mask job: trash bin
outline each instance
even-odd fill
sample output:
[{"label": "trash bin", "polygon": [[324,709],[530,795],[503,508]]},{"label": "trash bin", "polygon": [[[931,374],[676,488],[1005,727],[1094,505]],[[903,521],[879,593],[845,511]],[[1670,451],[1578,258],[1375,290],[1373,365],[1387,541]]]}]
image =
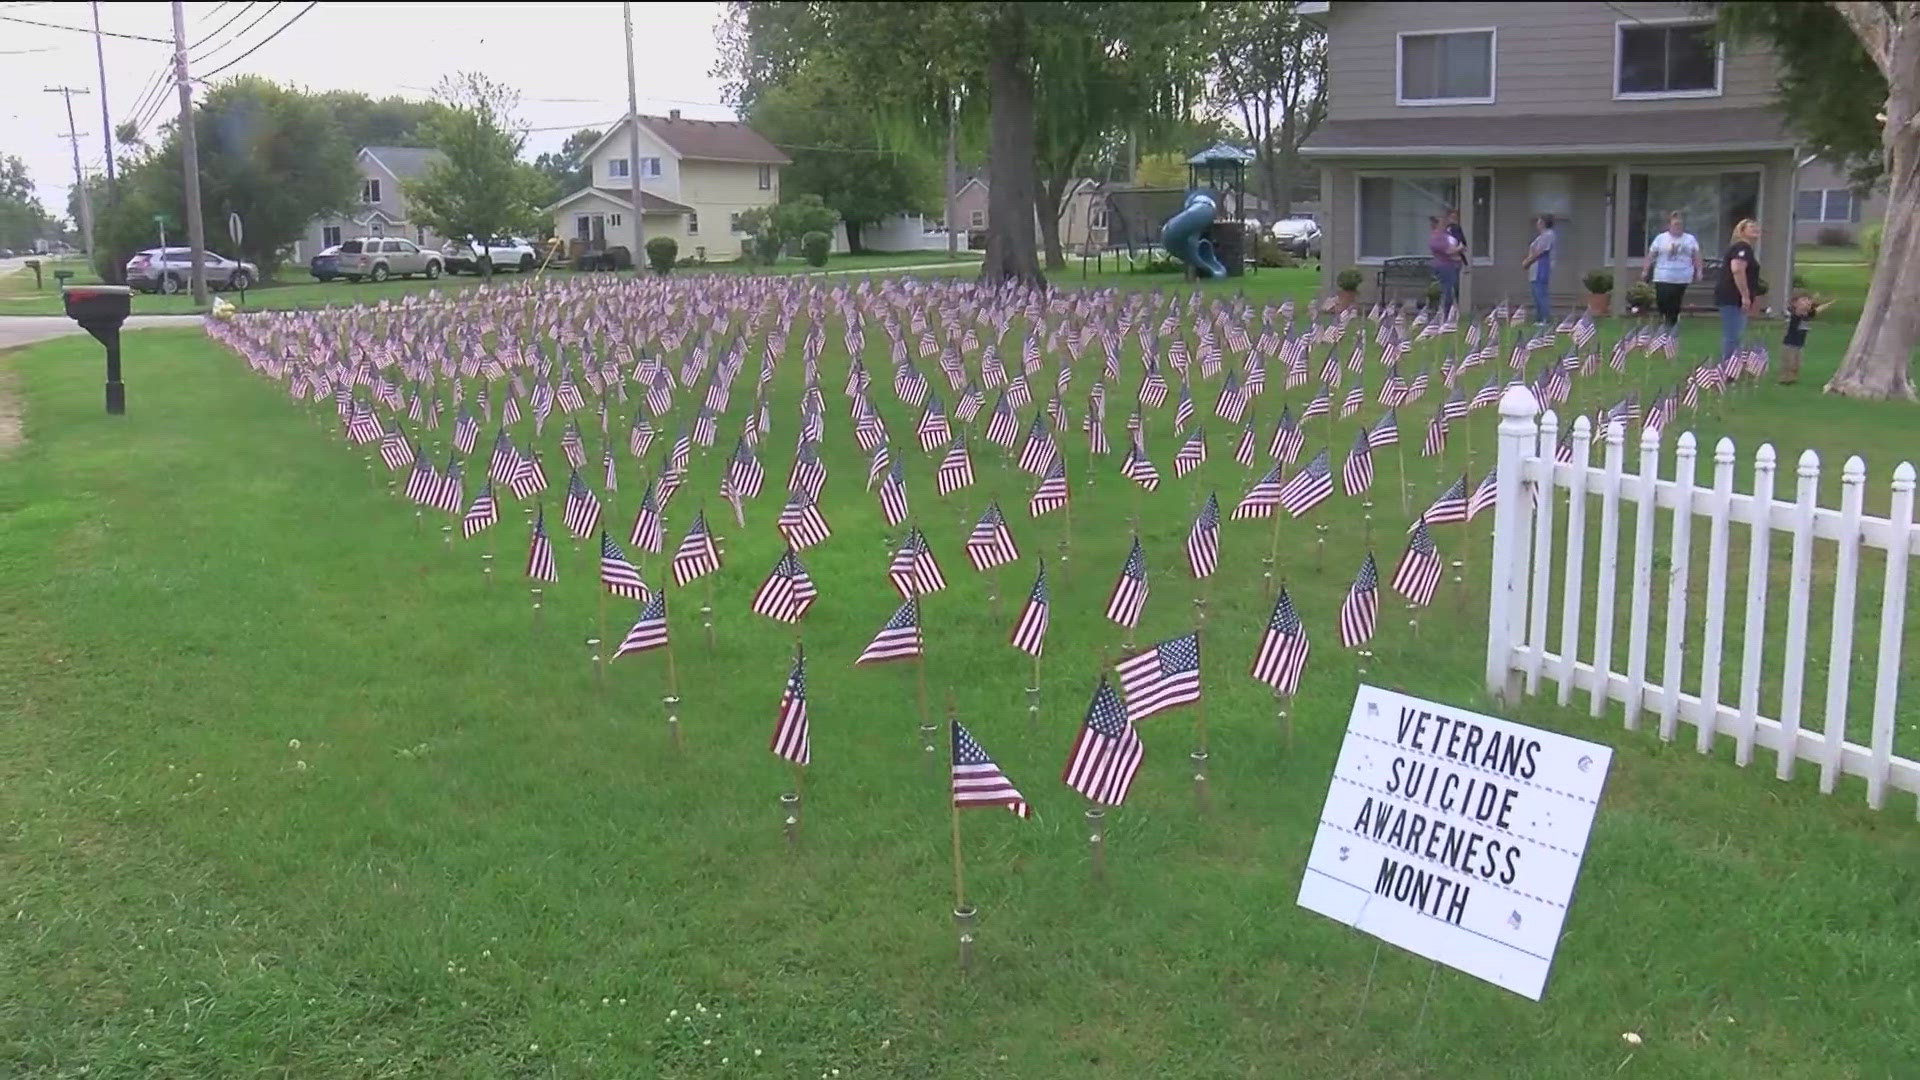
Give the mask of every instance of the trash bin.
[{"label": "trash bin", "polygon": [[1246,231],[1244,224],[1238,220],[1217,221],[1209,227],[1208,237],[1212,244],[1216,258],[1223,264],[1229,277],[1243,276],[1245,271]]}]

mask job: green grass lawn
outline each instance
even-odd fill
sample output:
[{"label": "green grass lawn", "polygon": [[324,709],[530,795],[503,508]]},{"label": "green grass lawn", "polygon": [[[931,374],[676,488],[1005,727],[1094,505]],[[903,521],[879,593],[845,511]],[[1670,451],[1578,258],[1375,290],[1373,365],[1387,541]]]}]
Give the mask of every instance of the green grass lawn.
[{"label": "green grass lawn", "polygon": [[[562,577],[536,625],[523,578],[526,520],[511,499],[494,534],[452,544],[388,493],[389,474],[194,331],[145,331],[126,338],[129,416],[101,416],[97,345],[71,338],[0,357],[25,407],[26,441],[0,464],[0,996],[0,1072],[10,1076],[321,1077],[1892,1077],[1920,1075],[1920,837],[1905,798],[1874,814],[1847,783],[1836,797],[1717,759],[1529,698],[1508,715],[1618,748],[1546,1000],[1538,1005],[1352,933],[1293,904],[1357,674],[1334,634],[1334,612],[1369,540],[1389,573],[1399,551],[1401,463],[1383,450],[1372,521],[1343,496],[1280,530],[1280,568],[1316,641],[1288,748],[1271,698],[1244,674],[1271,601],[1260,573],[1268,523],[1228,522],[1205,637],[1213,812],[1202,817],[1191,793],[1192,708],[1146,722],[1147,761],[1127,807],[1108,816],[1108,882],[1090,883],[1081,803],[1056,779],[1100,666],[1122,639],[1100,614],[1137,514],[1153,575],[1142,641],[1189,630],[1194,590],[1180,555],[1196,492],[1216,488],[1229,506],[1249,483],[1222,425],[1199,475],[1175,481],[1169,411],[1148,434],[1166,483],[1147,496],[1074,446],[1070,563],[1053,562],[1054,605],[1038,725],[1026,717],[1027,660],[1004,641],[1036,556],[1056,554],[1068,520],[1021,511],[1032,482],[977,442],[978,488],[935,499],[932,459],[905,447],[915,508],[953,587],[926,601],[932,711],[955,710],[1037,808],[1028,822],[994,810],[964,817],[969,898],[982,909],[975,972],[956,973],[944,755],[922,752],[912,665],[851,666],[897,602],[883,578],[890,547],[840,404],[846,358],[828,333],[828,543],[806,554],[823,596],[805,624],[814,740],[801,852],[785,849],[776,799],[792,778],[765,749],[794,639],[745,605],[779,552],[771,523],[793,433],[799,345],[779,373],[765,494],[739,530],[714,492],[725,446],[697,459],[668,527],[672,544],[702,499],[727,544],[710,649],[694,612],[706,582],[674,608],[685,750],[667,742],[662,655],[622,658],[596,683],[584,639],[621,636],[633,605],[599,607],[591,546],[558,541]],[[1704,437],[1869,454],[1878,499],[1894,459],[1916,456],[1911,407],[1838,401],[1816,393],[1847,335],[1819,325],[1802,387],[1747,389],[1695,423]],[[1445,555],[1470,561],[1466,595],[1448,586],[1414,632],[1397,597],[1383,593],[1375,682],[1493,712],[1481,689],[1488,519],[1436,531]],[[1003,573],[997,613],[959,543],[994,492],[1028,561]],[[1443,465],[1416,456],[1430,397],[1400,417],[1413,510],[1467,465],[1461,431]],[[608,518],[624,533],[645,475],[625,454]],[[1491,461],[1491,410],[1472,414],[1475,477]],[[911,415],[883,388],[873,395],[895,433],[911,432]],[[1717,325],[1688,320],[1690,353],[1717,341]],[[1584,406],[1640,382],[1583,383]],[[541,444],[559,462],[557,422]]]}]

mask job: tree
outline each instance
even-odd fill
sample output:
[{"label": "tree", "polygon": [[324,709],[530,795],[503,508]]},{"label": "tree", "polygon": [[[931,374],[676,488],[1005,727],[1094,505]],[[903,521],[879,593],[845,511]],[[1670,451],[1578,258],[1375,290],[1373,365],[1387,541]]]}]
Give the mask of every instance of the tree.
[{"label": "tree", "polygon": [[1278,219],[1289,213],[1298,148],[1323,120],[1326,112],[1326,53],[1324,32],[1299,16],[1296,3],[1262,0],[1258,2],[1208,3],[1208,23],[1216,37],[1209,74],[1214,105],[1235,115],[1252,142],[1270,215]]},{"label": "tree", "polygon": [[[208,218],[208,245],[256,263],[268,277],[277,269],[281,251],[303,236],[315,216],[347,208],[359,184],[353,148],[320,98],[248,75],[219,84],[202,99],[194,113],[198,142],[202,203]],[[228,213],[239,213],[245,227],[244,243],[236,243],[225,233]]]},{"label": "tree", "polygon": [[446,109],[439,101],[418,101],[398,96],[390,96],[377,99],[356,91],[329,91],[318,95],[321,102],[332,114],[341,127],[345,137],[355,150],[369,146],[431,146],[429,124]]},{"label": "tree", "polygon": [[1134,177],[1135,183],[1140,186],[1157,188],[1176,187],[1186,187],[1187,180],[1186,154],[1167,152],[1146,155],[1140,159]]},{"label": "tree", "polygon": [[29,249],[34,241],[57,232],[57,226],[35,198],[35,189],[25,164],[18,156],[0,156],[0,247],[15,249]]},{"label": "tree", "polygon": [[[538,207],[549,188],[546,177],[519,159],[525,136],[515,132],[513,115],[518,103],[518,93],[476,71],[443,78],[436,92],[448,107],[427,124],[431,143],[444,157],[430,166],[420,178],[405,184],[413,218],[445,237],[506,235],[534,231],[539,221]],[[483,261],[483,274],[491,268]]]},{"label": "tree", "polygon": [[567,136],[559,151],[542,153],[535,158],[533,167],[548,180],[550,191],[548,202],[556,201],[591,184],[591,170],[586,158],[587,151],[602,138],[603,132],[586,127]]},{"label": "tree", "polygon": [[1826,391],[1855,397],[1916,399],[1910,372],[1912,354],[1920,337],[1920,217],[1920,0],[1887,0],[1883,2],[1721,4],[1718,10],[1722,28],[1732,35],[1766,42],[1775,50],[1781,73],[1778,87],[1785,116],[1818,148],[1860,175],[1882,174],[1888,192],[1881,246],[1862,314],[1840,367],[1826,386]]},{"label": "tree", "polygon": [[837,212],[826,206],[820,196],[808,193],[795,195],[778,204],[771,213],[770,221],[774,234],[785,240],[795,240],[811,232],[831,233],[840,220]]}]

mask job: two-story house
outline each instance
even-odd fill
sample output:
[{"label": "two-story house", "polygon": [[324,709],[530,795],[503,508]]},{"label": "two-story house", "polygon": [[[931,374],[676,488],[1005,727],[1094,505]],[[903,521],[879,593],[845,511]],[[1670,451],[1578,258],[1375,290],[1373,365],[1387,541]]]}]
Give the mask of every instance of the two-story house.
[{"label": "two-story house", "polygon": [[438,247],[442,239],[419,224],[410,221],[403,183],[420,178],[432,164],[444,159],[438,150],[414,147],[372,146],[359,149],[355,162],[360,175],[359,190],[350,213],[319,217],[310,222],[306,235],[295,246],[294,259],[299,262],[346,239],[365,236],[391,236],[407,238],[424,247]]},{"label": "two-story house", "polygon": [[780,170],[792,160],[744,122],[685,119],[674,109],[667,117],[637,116],[639,151],[637,159],[630,153],[629,120],[614,125],[585,153],[591,184],[547,207],[557,238],[581,241],[588,250],[631,244],[632,182],[636,169],[640,179],[645,237],[671,236],[678,242],[680,254],[722,261],[739,257],[747,237],[736,228],[741,212],[778,203]]},{"label": "two-story house", "polygon": [[1463,277],[1461,305],[1483,307],[1528,296],[1527,272],[1521,266],[1540,213],[1554,216],[1558,243],[1551,266],[1551,294],[1562,307],[1584,295],[1583,275],[1596,267],[1615,269],[1615,310],[1624,310],[1624,290],[1640,276],[1648,241],[1678,210],[1710,259],[1720,255],[1736,222],[1752,217],[1764,230],[1757,248],[1774,305],[1784,300],[1791,278],[1797,146],[1772,106],[1776,70],[1770,54],[1721,44],[1710,19],[1690,3],[1395,3],[1335,2],[1300,5],[1327,32],[1328,114],[1301,153],[1321,170],[1324,285],[1342,268],[1428,253],[1429,218],[1456,209],[1467,239],[1472,268]]}]

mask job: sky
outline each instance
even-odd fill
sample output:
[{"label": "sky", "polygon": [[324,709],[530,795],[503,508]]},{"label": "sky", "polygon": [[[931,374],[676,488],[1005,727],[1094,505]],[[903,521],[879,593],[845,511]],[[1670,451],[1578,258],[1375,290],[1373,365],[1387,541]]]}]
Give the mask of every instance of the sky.
[{"label": "sky", "polygon": [[[527,157],[556,148],[579,127],[605,127],[626,112],[625,56],[619,3],[362,3],[328,0],[309,6],[306,1],[242,3],[195,0],[184,4],[191,76],[253,74],[313,90],[357,90],[379,98],[391,94],[426,99],[441,76],[476,69],[521,91],[519,121],[528,128]],[[72,99],[83,168],[91,174],[104,168],[99,82],[89,4],[76,2],[0,2],[0,153],[22,157],[49,212],[62,217],[73,178],[65,102],[45,87],[66,85],[90,91]],[[662,114],[676,107],[695,119],[731,119],[711,70],[717,55],[713,32],[721,10],[718,3],[634,3],[633,10],[639,111]],[[147,117],[143,132],[151,139],[179,107],[170,77],[172,26],[169,4],[154,2],[100,2],[101,31],[135,36],[103,39],[108,111],[114,124]],[[87,33],[22,24],[16,19],[78,27]]]}]

